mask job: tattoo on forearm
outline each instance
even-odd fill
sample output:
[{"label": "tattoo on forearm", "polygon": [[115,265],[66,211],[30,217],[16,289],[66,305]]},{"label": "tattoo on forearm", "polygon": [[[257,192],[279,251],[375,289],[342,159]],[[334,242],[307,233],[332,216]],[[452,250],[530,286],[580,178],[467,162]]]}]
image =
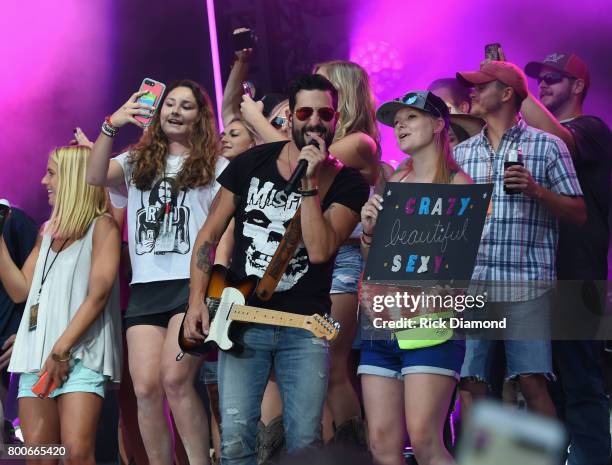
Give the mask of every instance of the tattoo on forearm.
[{"label": "tattoo on forearm", "polygon": [[209,273],[211,269],[214,262],[215,249],[211,243],[206,240],[198,250],[197,255],[197,267],[204,273]]}]

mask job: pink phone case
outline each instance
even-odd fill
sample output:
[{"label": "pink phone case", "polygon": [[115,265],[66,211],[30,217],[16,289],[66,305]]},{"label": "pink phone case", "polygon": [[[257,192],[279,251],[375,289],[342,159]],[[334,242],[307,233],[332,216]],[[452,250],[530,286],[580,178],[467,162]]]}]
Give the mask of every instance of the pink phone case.
[{"label": "pink phone case", "polygon": [[[159,103],[164,93],[166,88],[165,84],[146,77],[142,82],[139,91],[147,91],[149,92],[138,99],[138,102],[145,103],[154,107],[154,111],[156,111]],[[153,117],[135,116],[135,119],[145,125],[145,127],[149,125]]]}]

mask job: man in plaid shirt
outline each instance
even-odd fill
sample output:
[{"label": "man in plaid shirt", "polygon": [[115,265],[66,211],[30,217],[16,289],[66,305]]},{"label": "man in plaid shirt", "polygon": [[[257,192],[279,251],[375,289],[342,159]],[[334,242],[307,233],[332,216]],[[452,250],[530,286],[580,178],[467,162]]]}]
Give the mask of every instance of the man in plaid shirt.
[{"label": "man in plaid shirt", "polygon": [[[487,310],[512,318],[515,328],[520,327],[520,336],[530,327],[546,328],[551,296],[549,291],[555,278],[555,258],[558,234],[558,221],[582,224],[587,218],[581,190],[568,149],[559,138],[529,126],[518,116],[521,104],[528,94],[526,77],[520,68],[508,62],[491,61],[483,65],[480,71],[457,73],[457,77],[465,86],[474,87],[472,112],[485,120],[487,124],[481,133],[455,147],[455,159],[476,183],[494,183],[494,188],[473,275],[474,280],[487,283]],[[530,409],[555,417],[555,409],[547,390],[547,377],[552,375],[551,341],[532,338],[529,340],[505,340],[508,379],[518,377],[523,394]],[[467,405],[473,397],[485,396],[489,362],[495,340],[468,340],[462,374],[462,397]],[[519,162],[505,169],[505,162]]]}]

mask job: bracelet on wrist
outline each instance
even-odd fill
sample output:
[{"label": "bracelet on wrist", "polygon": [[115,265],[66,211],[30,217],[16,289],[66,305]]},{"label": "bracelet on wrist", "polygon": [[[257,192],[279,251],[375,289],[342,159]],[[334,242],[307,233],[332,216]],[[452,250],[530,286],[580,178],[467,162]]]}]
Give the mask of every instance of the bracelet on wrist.
[{"label": "bracelet on wrist", "polygon": [[69,351],[62,354],[58,354],[54,352],[51,354],[51,358],[56,362],[61,363],[69,362],[72,356],[71,351]]},{"label": "bracelet on wrist", "polygon": [[315,187],[310,189],[306,189],[298,188],[297,191],[302,197],[306,197],[315,196],[318,194],[318,187]]},{"label": "bracelet on wrist", "polygon": [[362,230],[362,235],[372,238],[370,237],[373,237],[373,234],[366,233],[365,230]]},{"label": "bracelet on wrist", "polygon": [[102,133],[103,133],[109,137],[115,137],[118,131],[118,128],[112,124],[112,122],[110,116],[107,116],[104,121],[101,128]]}]

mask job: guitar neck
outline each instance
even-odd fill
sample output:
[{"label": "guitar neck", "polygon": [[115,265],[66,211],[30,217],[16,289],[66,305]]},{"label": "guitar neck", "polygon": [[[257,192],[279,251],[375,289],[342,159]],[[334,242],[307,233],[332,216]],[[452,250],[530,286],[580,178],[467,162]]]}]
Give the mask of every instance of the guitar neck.
[{"label": "guitar neck", "polygon": [[289,313],[281,311],[272,310],[249,306],[235,304],[232,308],[230,315],[231,320],[237,321],[281,326],[299,328],[304,328],[306,316],[304,315]]}]

